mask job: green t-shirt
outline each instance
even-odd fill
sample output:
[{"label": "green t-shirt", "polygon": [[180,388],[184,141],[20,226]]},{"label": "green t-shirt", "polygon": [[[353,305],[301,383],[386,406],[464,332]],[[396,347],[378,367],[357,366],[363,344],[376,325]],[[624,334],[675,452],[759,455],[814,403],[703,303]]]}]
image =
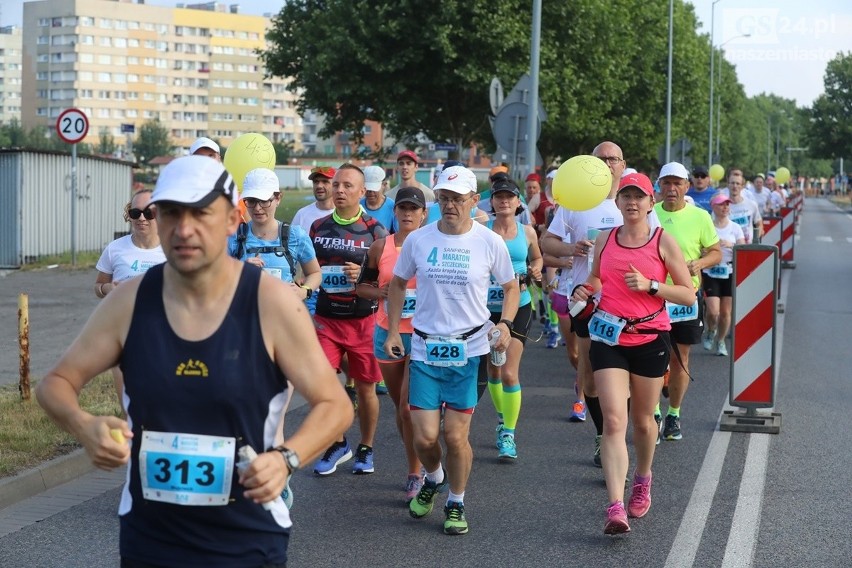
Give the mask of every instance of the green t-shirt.
[{"label": "green t-shirt", "polygon": [[[711,216],[704,210],[696,206],[688,204],[678,211],[670,212],[663,209],[663,203],[657,203],[654,208],[662,228],[676,239],[686,261],[700,259],[702,250],[719,242],[719,238],[716,232]],[[697,290],[700,285],[700,276],[692,276],[693,284]],[[672,283],[670,275],[666,282]]]}]

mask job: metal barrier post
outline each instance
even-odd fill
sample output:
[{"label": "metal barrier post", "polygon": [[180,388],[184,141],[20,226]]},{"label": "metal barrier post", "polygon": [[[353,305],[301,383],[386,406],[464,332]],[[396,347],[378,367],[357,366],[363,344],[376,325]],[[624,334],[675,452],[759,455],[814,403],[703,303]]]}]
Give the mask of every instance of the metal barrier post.
[{"label": "metal barrier post", "polygon": [[761,414],[757,409],[775,406],[775,359],[777,294],[776,289],[779,255],[777,247],[765,245],[738,245],[734,248],[733,265],[734,290],[733,301],[729,404],[741,408],[744,412],[725,411],[720,424],[720,430],[741,432],[780,433],[781,413]]}]

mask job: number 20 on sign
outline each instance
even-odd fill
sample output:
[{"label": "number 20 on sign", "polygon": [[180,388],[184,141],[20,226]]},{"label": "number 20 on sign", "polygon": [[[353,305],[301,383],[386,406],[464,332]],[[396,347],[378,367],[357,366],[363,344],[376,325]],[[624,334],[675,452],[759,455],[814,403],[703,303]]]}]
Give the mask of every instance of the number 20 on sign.
[{"label": "number 20 on sign", "polygon": [[83,140],[87,135],[89,128],[89,123],[87,115],[81,110],[74,108],[70,108],[65,110],[57,117],[56,128],[59,137],[65,142],[71,144],[75,144]]}]

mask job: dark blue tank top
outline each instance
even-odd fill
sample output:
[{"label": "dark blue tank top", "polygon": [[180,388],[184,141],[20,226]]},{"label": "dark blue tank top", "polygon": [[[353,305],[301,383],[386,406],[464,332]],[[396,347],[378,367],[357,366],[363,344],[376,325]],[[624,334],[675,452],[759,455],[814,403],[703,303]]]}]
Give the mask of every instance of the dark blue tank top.
[{"label": "dark blue tank top", "polygon": [[234,471],[229,504],[221,506],[177,505],[143,498],[138,457],[143,431],[149,431],[231,437],[236,439],[235,449],[248,443],[259,453],[272,446],[287,386],[286,379],[267,353],[261,333],[258,302],[259,268],[244,263],[234,298],[220,327],[209,337],[201,341],[187,341],[177,336],[168,323],[162,297],[164,264],[149,269],[140,283],[129,331],[120,363],[124,375],[128,420],[134,435],[128,482],[124,489],[119,512],[121,516],[120,550],[122,557],[162,566],[255,566],[285,563],[290,523],[286,507],[277,515],[281,524],[268,511],[241,496],[244,489],[238,482],[238,473]]}]

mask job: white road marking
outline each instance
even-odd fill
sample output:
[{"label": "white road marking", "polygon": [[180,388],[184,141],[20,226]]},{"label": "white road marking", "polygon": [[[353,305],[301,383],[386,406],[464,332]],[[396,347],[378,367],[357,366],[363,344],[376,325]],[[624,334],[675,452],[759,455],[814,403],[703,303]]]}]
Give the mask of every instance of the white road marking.
[{"label": "white road marking", "polygon": [[758,528],[762,511],[762,503],[771,434],[751,434],[739,493],[730,532],[721,568],[747,568],[752,565],[756,549]]},{"label": "white road marking", "polygon": [[830,236],[818,236],[814,239],[819,242],[833,242],[833,238]]},{"label": "white road marking", "polygon": [[[768,453],[768,447],[772,435],[762,434],[743,434],[749,436],[749,443],[740,486],[738,501],[730,531],[722,568],[752,567],[759,528]],[[692,568],[706,526],[706,522],[718,485],[731,433],[718,430],[719,420],[716,426],[683,517],[665,563],[665,568]],[[784,332],[784,313],[776,316],[777,340],[775,359],[775,392],[777,392]],[[790,271],[783,271],[780,302],[785,304],[790,280]],[[720,416],[727,410],[731,410],[726,398]],[[767,408],[760,411],[770,413],[775,409]]]},{"label": "white road marking", "polygon": [[[719,419],[717,423],[696,481],[679,528],[665,564],[665,568],[689,568],[693,566],[709,513],[719,482],[730,439],[731,432],[723,432],[718,429]],[[723,410],[720,414],[720,418],[727,405],[723,403]]]}]

